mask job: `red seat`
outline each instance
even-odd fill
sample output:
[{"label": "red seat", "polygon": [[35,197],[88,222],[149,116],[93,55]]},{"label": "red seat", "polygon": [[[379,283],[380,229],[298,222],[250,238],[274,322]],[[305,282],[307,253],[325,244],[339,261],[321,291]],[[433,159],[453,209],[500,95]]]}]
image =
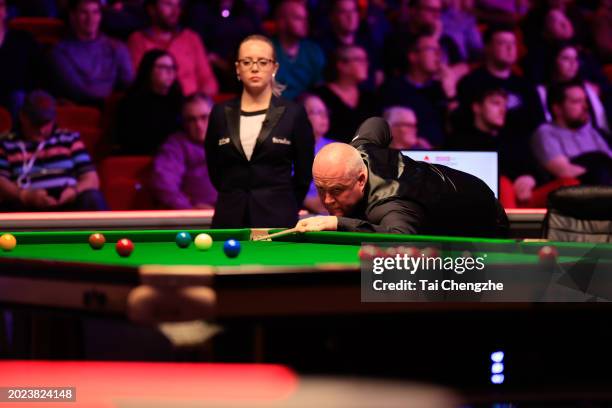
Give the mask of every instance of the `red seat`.
[{"label": "red seat", "polygon": [[57,122],[60,127],[77,130],[84,128],[101,128],[102,122],[102,115],[99,109],[89,106],[69,105],[57,106]]},{"label": "red seat", "polygon": [[54,45],[61,39],[65,31],[65,23],[60,19],[44,17],[16,17],[9,22],[9,29],[26,31],[33,35],[34,38],[40,43],[44,45]]},{"label": "red seat", "polygon": [[0,107],[0,133],[2,133],[9,132],[12,128],[12,119],[10,114],[7,110],[2,107]]},{"label": "red seat", "polygon": [[514,208],[546,208],[546,204],[548,196],[551,192],[561,187],[568,186],[581,184],[577,179],[567,178],[556,179],[550,182],[534,188],[531,199],[526,203],[518,204],[514,191],[513,182],[508,178],[503,175],[500,179],[500,193],[499,198],[502,205],[505,209]]},{"label": "red seat", "polygon": [[57,123],[59,127],[79,132],[86,147],[95,162],[100,161],[106,151],[103,137],[104,133],[102,127],[102,115],[99,109],[87,106],[69,105],[57,106]]},{"label": "red seat", "polygon": [[233,93],[219,93],[213,97],[213,102],[217,104],[220,103],[222,103],[226,101],[234,98],[237,97],[237,94]]},{"label": "red seat", "polygon": [[603,68],[604,73],[609,81],[612,82],[612,64],[606,64]]},{"label": "red seat", "polygon": [[275,20],[264,20],[262,24],[263,31],[269,36],[275,36],[278,30],[277,24]]},{"label": "red seat", "polygon": [[104,159],[99,167],[99,172],[101,183],[101,190],[104,195],[111,210],[132,210],[155,209],[153,197],[148,187],[148,179],[153,158],[149,156],[115,156]]}]

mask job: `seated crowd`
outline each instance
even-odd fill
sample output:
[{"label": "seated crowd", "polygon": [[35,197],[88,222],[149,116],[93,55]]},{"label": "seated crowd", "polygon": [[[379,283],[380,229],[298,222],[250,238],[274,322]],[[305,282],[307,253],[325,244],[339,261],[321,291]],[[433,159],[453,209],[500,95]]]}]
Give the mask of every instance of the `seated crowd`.
[{"label": "seated crowd", "polygon": [[[402,150],[446,149],[499,152],[500,199],[505,208],[545,206],[546,194],[560,186],[578,184],[612,185],[612,31],[612,0],[577,1],[407,0],[358,1],[354,0],[50,0],[22,1],[0,0],[0,108],[13,126],[0,130],[0,211],[61,210],[108,210],[96,169],[107,156],[146,156],[152,158],[144,181],[158,209],[214,208],[217,193],[209,178],[204,142],[213,105],[239,95],[242,85],[237,62],[237,46],[250,34],[270,35],[278,68],[273,75],[283,98],[302,104],[312,127],[315,153],[333,141],[349,143],[362,121],[380,115],[389,123],[392,137],[391,148]],[[64,128],[58,113],[65,106],[86,106],[102,111],[101,142],[90,146],[77,128]],[[15,30],[13,22],[36,16],[63,21],[65,29],[55,40],[41,39],[35,30]],[[325,213],[313,183],[302,206],[313,213]]]}]

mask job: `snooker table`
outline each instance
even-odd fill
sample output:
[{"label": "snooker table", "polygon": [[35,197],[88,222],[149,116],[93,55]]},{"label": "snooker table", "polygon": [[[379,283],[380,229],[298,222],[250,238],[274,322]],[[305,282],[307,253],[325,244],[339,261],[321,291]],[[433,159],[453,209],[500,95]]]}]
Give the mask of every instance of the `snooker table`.
[{"label": "snooker table", "polygon": [[[193,236],[203,231],[213,236],[213,247],[207,251],[197,251],[192,243],[188,248],[179,248],[175,242],[176,230],[118,230],[102,231],[108,242],[98,251],[90,248],[88,238],[93,231],[15,232],[18,244],[14,250],[0,252],[0,303],[72,309],[97,313],[124,314],[144,322],[239,316],[380,312],[424,308],[500,307],[494,304],[478,305],[471,302],[448,305],[437,303],[378,303],[360,302],[360,263],[358,252],[362,242],[380,243],[401,242],[419,243],[423,245],[475,245],[489,254],[488,265],[498,267],[505,271],[543,272],[537,253],[546,242],[519,242],[509,239],[487,239],[332,232],[317,232],[285,236],[271,241],[253,241],[252,237],[269,232],[263,229],[238,229],[234,230],[187,230]],[[576,243],[554,243],[561,251],[558,264],[569,263],[593,255],[592,245]],[[612,245],[597,245],[598,265],[611,271]],[[240,240],[242,249],[238,258],[228,258],[222,251],[223,242],[230,238]],[[129,257],[119,257],[113,245],[121,238],[129,238],[134,242],[135,250]],[[526,304],[501,305],[506,308],[524,308]]]},{"label": "snooker table", "polygon": [[[409,368],[425,379],[477,383],[487,380],[487,357],[493,347],[506,347],[517,355],[527,349],[542,350],[541,364],[553,368],[553,372],[574,383],[585,378],[585,349],[601,358],[611,353],[603,354],[612,338],[612,332],[604,331],[598,338],[600,343],[576,351],[575,360],[565,361],[551,357],[567,351],[551,352],[551,345],[563,346],[555,339],[575,336],[578,344],[589,339],[572,327],[600,329],[608,327],[610,310],[605,303],[554,303],[453,301],[449,302],[362,302],[359,251],[361,243],[417,242],[423,245],[475,245],[490,253],[492,264],[505,270],[529,276],[531,272],[552,273],[555,266],[543,268],[536,255],[545,242],[524,242],[512,240],[324,232],[287,236],[270,241],[251,242],[252,236],[266,231],[248,229],[232,230],[186,230],[194,236],[200,232],[209,233],[216,242],[209,252],[199,252],[192,246],[182,250],[175,243],[176,230],[130,230],[103,230],[108,244],[99,252],[90,248],[87,240],[92,231],[14,232],[19,245],[12,252],[0,252],[0,310],[55,311],[80,316],[133,321],[153,325],[161,322],[203,319],[216,322],[225,328],[227,337],[215,343],[215,357],[222,361],[282,362],[302,371],[395,375],[404,376]],[[577,243],[554,243],[562,252],[558,266],[594,255],[593,245]],[[538,371],[531,369],[537,358],[528,353],[523,357],[515,357],[516,380],[538,381]],[[445,344],[450,333],[471,333],[470,347],[459,354]],[[242,242],[242,253],[235,259],[226,258],[220,246],[229,237]],[[131,257],[121,258],[115,253],[114,242],[126,236],[136,244]],[[596,245],[597,263],[610,271],[612,245]],[[436,351],[397,355],[406,343],[412,348]],[[424,327],[422,334],[416,337],[398,327]],[[362,354],[365,347],[376,347],[380,354]],[[594,373],[602,382],[612,380]],[[353,362],[356,355],[360,355],[358,367]],[[455,361],[452,371],[448,366],[448,361]]]}]

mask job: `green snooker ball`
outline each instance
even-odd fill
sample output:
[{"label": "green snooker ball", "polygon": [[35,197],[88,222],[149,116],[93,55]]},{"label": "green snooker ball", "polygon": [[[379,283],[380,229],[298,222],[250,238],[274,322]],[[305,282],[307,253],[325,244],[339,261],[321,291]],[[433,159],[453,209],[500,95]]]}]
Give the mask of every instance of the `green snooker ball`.
[{"label": "green snooker ball", "polygon": [[184,232],[179,232],[176,236],[176,244],[181,248],[187,248],[190,244],[192,242],[192,238],[190,234],[187,232],[182,231]]},{"label": "green snooker ball", "polygon": [[212,237],[208,234],[205,233],[201,233],[196,236],[194,241],[195,247],[199,250],[204,251],[208,250],[212,247],[213,241]]}]

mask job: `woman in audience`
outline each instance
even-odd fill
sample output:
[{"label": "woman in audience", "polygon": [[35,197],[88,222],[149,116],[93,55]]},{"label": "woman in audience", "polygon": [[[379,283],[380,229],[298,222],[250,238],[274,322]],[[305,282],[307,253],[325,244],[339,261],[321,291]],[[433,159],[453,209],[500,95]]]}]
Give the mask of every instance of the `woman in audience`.
[{"label": "woman in audience", "polygon": [[165,207],[170,209],[213,208],[217,194],[209,179],[204,148],[204,143],[212,104],[212,100],[204,94],[196,93],[185,100],[182,111],[184,131],[171,135],[161,147],[154,161],[151,182],[151,188],[157,201]]},{"label": "woman in audience", "polygon": [[349,46],[342,46],[338,48],[329,66],[330,71],[330,81],[315,91],[329,109],[330,119],[330,137],[335,140],[343,142],[349,142],[359,126],[364,120],[379,113],[379,107],[374,94],[360,89],[360,85],[368,78],[368,57],[365,50],[359,46],[353,45]]},{"label": "woman in audience", "polygon": [[[570,42],[561,44],[552,51],[550,61],[546,64],[550,71],[547,76],[549,79],[548,83],[542,83],[537,86],[545,121],[552,122],[552,116],[548,107],[547,98],[547,87],[558,83],[574,81],[579,78],[584,78],[582,71],[583,66],[581,53],[576,45]],[[582,80],[587,97],[589,102],[590,108],[591,121],[593,125],[606,133],[610,134],[610,127],[607,119],[605,107],[600,97],[600,89],[598,85],[586,80]]]},{"label": "woman in audience", "polygon": [[183,97],[180,85],[177,79],[177,66],[173,57],[165,51],[159,50],[151,50],[145,54],[139,68],[135,82],[119,105],[117,117],[116,140],[121,154],[144,155],[153,155],[169,135],[176,132],[180,127],[181,106]]},{"label": "woman in audience", "polygon": [[279,67],[272,42],[264,36],[252,35],[242,41],[235,64],[236,75],[243,85],[243,91],[238,98],[213,106],[205,146],[210,177],[219,194],[212,223],[213,228],[268,227],[292,227],[297,223],[298,214],[310,185],[314,145],[312,129],[305,111],[301,106],[279,97],[282,90],[276,83],[274,78]]},{"label": "woman in audience", "polygon": [[[327,108],[322,100],[317,96],[313,94],[302,94],[298,100],[304,107],[308,116],[310,122],[312,126],[315,140],[315,155],[326,145],[334,141],[325,136],[329,130],[329,114]],[[326,214],[327,212],[320,199],[314,182],[311,182],[307,195],[304,201],[304,207],[310,212],[322,214]]]}]

